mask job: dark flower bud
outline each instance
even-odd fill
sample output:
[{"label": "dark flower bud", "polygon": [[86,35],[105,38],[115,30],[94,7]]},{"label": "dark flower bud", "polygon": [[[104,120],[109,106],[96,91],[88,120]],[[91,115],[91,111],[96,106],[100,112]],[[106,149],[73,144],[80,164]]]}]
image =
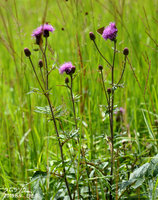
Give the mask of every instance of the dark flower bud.
[{"label": "dark flower bud", "polygon": [[75,73],[76,68],[75,67],[74,65],[71,69],[71,72],[72,74]]},{"label": "dark flower bud", "polygon": [[35,36],[36,38],[36,44],[38,45],[42,44],[43,40],[42,42],[42,35],[40,34]]},{"label": "dark flower bud", "polygon": [[65,79],[65,84],[68,84],[69,82],[69,78],[67,76]]},{"label": "dark flower bud", "polygon": [[90,32],[89,35],[91,40],[95,40],[95,36],[93,32]]},{"label": "dark flower bud", "polygon": [[43,66],[43,61],[41,60],[40,59],[38,64],[41,69]]},{"label": "dark flower bud", "polygon": [[129,50],[126,46],[126,48],[124,48],[123,53],[126,57],[129,53]]},{"label": "dark flower bud", "polygon": [[44,38],[45,37],[49,37],[49,31],[48,30],[44,30],[43,33]]},{"label": "dark flower bud", "polygon": [[101,65],[99,65],[98,68],[101,72],[103,70],[103,66]]},{"label": "dark flower bud", "polygon": [[24,52],[27,57],[30,57],[31,55],[31,53],[29,49],[28,48],[24,48]]},{"label": "dark flower bud", "polygon": [[111,92],[111,88],[108,88],[107,91],[108,94],[112,93]]}]

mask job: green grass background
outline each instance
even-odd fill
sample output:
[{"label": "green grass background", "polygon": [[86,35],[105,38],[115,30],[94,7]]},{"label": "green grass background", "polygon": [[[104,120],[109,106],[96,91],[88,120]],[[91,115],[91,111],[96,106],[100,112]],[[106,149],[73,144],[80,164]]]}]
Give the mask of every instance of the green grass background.
[{"label": "green grass background", "polygon": [[[50,73],[49,82],[51,89],[51,99],[55,107],[62,105],[69,117],[62,116],[63,120],[69,120],[63,123],[67,130],[72,126],[71,121],[73,121],[71,103],[69,99],[69,94],[65,87],[58,86],[64,84],[65,75],[60,75],[58,71],[58,67],[65,62],[70,61],[76,66],[77,75],[74,82],[74,94],[81,95],[80,100],[76,103],[77,113],[82,122],[83,137],[82,144],[88,148],[88,152],[87,156],[89,160],[103,158],[104,153],[108,147],[103,139],[105,134],[110,135],[109,129],[106,121],[102,123],[102,118],[99,105],[104,105],[106,101],[103,92],[97,65],[103,64],[104,68],[104,75],[107,76],[106,87],[110,87],[110,72],[102,59],[97,52],[92,42],[89,38],[89,32],[92,31],[96,34],[96,41],[103,54],[111,63],[113,53],[111,41],[105,41],[96,31],[99,27],[106,26],[111,22],[116,22],[118,30],[117,41],[117,47],[118,53],[116,58],[115,73],[115,82],[119,79],[121,73],[123,56],[122,51],[124,47],[129,47],[129,59],[139,82],[139,85],[128,63],[123,77],[124,87],[117,90],[115,94],[115,105],[125,108],[125,127],[128,127],[129,132],[133,140],[133,152],[139,155],[142,153],[142,158],[147,155],[143,151],[148,152],[147,156],[152,156],[156,154],[157,138],[158,128],[155,120],[158,120],[158,86],[158,59],[157,55],[158,13],[158,0],[132,0],[88,0],[84,1],[78,0],[71,0],[67,1],[61,0],[46,1],[24,0],[1,0],[0,3],[0,117],[0,187],[6,187],[26,183],[30,181],[30,177],[35,169],[45,170],[47,165],[47,160],[53,160],[60,159],[59,151],[57,144],[54,130],[51,122],[49,121],[47,126],[45,115],[34,112],[37,106],[45,106],[46,102],[43,96],[35,93],[27,94],[34,88],[39,88],[28,59],[24,55],[23,49],[27,47],[31,50],[33,60],[37,67],[38,61],[42,56],[38,51],[32,51],[37,48],[31,36],[33,30],[42,24],[43,21],[49,22],[55,29],[54,33],[49,35],[49,44],[52,50],[48,52],[49,62],[49,67],[55,66],[55,69]],[[145,112],[143,117],[142,108]],[[47,139],[49,136],[49,145]]]}]

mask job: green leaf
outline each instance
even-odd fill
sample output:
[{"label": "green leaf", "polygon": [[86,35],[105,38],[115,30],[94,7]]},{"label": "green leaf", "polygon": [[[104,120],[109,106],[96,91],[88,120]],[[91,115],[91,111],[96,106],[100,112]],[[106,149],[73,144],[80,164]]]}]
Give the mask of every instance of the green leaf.
[{"label": "green leaf", "polygon": [[45,181],[46,179],[47,173],[42,171],[36,171],[33,176],[32,178],[33,186],[33,192],[34,196],[33,199],[36,200],[43,200],[44,198],[43,191],[42,193],[41,185],[45,185]]}]

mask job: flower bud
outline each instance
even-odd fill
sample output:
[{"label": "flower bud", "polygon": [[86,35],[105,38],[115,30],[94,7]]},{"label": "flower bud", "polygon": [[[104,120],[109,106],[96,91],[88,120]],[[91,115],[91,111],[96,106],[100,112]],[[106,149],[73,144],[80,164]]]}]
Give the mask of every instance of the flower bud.
[{"label": "flower bud", "polygon": [[95,40],[95,36],[93,32],[91,32],[90,31],[89,36],[91,40]]},{"label": "flower bud", "polygon": [[40,59],[38,64],[41,69],[43,66],[43,61],[41,60]]},{"label": "flower bud", "polygon": [[71,72],[72,74],[75,73],[76,68],[75,67],[74,65],[71,69]]},{"label": "flower bud", "polygon": [[30,57],[31,55],[31,53],[29,49],[28,48],[24,48],[24,52],[27,57]]},{"label": "flower bud", "polygon": [[124,48],[123,53],[126,57],[129,53],[129,50],[126,46],[126,48]]},{"label": "flower bud", "polygon": [[111,92],[111,88],[108,88],[107,91],[108,94],[112,93]]},{"label": "flower bud", "polygon": [[43,33],[44,38],[45,37],[49,37],[49,31],[48,30],[44,30]]},{"label": "flower bud", "polygon": [[101,65],[99,65],[98,68],[101,72],[103,70],[103,66]]},{"label": "flower bud", "polygon": [[65,79],[65,84],[68,84],[69,82],[69,78],[67,76]]}]

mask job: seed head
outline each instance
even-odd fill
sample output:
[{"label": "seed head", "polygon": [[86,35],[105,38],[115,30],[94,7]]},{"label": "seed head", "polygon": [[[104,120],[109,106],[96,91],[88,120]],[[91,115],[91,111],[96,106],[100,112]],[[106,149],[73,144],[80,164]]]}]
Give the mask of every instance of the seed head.
[{"label": "seed head", "polygon": [[129,50],[126,46],[123,51],[123,53],[126,57],[129,53]]},{"label": "seed head", "polygon": [[89,35],[90,39],[94,41],[95,40],[95,36],[93,32],[90,32]]},{"label": "seed head", "polygon": [[31,53],[29,49],[28,48],[24,48],[24,52],[26,56],[26,57],[30,57],[31,55]]}]

